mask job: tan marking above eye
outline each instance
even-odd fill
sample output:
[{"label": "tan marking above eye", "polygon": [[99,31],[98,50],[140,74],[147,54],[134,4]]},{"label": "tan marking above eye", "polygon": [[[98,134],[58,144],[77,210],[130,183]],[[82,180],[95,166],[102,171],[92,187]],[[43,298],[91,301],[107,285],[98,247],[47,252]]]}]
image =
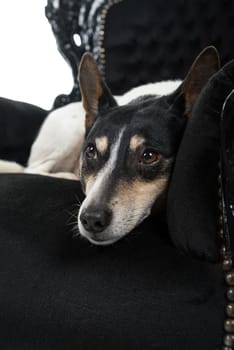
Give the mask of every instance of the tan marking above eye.
[{"label": "tan marking above eye", "polygon": [[105,136],[101,136],[103,137],[99,137],[95,139],[96,147],[99,152],[99,153],[103,154],[107,151],[108,147],[108,138]]},{"label": "tan marking above eye", "polygon": [[135,136],[132,136],[130,140],[129,147],[131,151],[136,151],[137,147],[138,147],[144,143],[145,141],[145,140],[142,136],[138,135],[133,135]]}]

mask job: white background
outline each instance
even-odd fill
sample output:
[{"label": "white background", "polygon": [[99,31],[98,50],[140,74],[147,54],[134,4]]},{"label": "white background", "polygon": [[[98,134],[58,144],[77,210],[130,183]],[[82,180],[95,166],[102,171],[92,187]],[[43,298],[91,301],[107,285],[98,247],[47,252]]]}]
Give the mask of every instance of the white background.
[{"label": "white background", "polygon": [[53,34],[49,23],[45,15],[46,0],[0,0],[0,96],[12,99],[31,103],[47,109],[50,109],[56,96],[62,93],[69,93],[73,85],[72,80],[72,76],[70,68],[57,50],[55,38]]}]

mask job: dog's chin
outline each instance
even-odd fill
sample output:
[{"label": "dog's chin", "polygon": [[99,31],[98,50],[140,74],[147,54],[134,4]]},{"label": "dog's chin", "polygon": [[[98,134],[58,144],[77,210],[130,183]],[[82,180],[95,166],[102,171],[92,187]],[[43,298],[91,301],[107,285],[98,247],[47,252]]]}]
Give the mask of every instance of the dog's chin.
[{"label": "dog's chin", "polygon": [[101,246],[105,246],[113,244],[122,238],[124,235],[112,236],[105,231],[97,235],[85,230],[80,221],[78,221],[78,229],[80,236],[86,239],[91,243],[95,245]]},{"label": "dog's chin", "polygon": [[114,244],[116,242],[122,238],[123,237],[117,237],[115,238],[102,240],[98,239],[94,239],[88,236],[85,236],[86,240],[87,238],[89,242],[95,245],[100,246],[106,246]]}]

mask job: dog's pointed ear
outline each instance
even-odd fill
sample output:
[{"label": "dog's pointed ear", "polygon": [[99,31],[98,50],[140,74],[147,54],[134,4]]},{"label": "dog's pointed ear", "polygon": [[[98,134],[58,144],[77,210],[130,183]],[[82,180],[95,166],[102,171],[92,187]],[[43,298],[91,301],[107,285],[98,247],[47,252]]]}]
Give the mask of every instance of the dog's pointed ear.
[{"label": "dog's pointed ear", "polygon": [[220,59],[219,54],[216,48],[212,46],[209,46],[204,49],[196,58],[191,67],[187,75],[182,84],[182,94],[184,98],[185,104],[185,115],[190,116],[195,102],[201,91],[208,81],[213,74],[217,72],[220,68]]},{"label": "dog's pointed ear", "polygon": [[99,111],[105,110],[116,105],[117,104],[109,89],[102,79],[100,74],[96,63],[94,59],[90,53],[85,53],[82,58],[80,63],[78,77],[81,93],[83,106],[85,110],[86,114],[86,128],[91,127]]}]

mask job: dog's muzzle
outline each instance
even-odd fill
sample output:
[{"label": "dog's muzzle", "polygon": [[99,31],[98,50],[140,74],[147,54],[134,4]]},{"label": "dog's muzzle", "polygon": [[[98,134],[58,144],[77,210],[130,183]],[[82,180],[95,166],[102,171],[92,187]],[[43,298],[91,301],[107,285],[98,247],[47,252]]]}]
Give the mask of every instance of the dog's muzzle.
[{"label": "dog's muzzle", "polygon": [[106,229],[110,224],[112,217],[112,212],[109,208],[105,207],[89,207],[83,209],[80,215],[80,221],[82,225],[86,232],[88,232],[89,236],[92,240],[99,241],[106,240],[102,236],[102,232],[106,230]]}]

